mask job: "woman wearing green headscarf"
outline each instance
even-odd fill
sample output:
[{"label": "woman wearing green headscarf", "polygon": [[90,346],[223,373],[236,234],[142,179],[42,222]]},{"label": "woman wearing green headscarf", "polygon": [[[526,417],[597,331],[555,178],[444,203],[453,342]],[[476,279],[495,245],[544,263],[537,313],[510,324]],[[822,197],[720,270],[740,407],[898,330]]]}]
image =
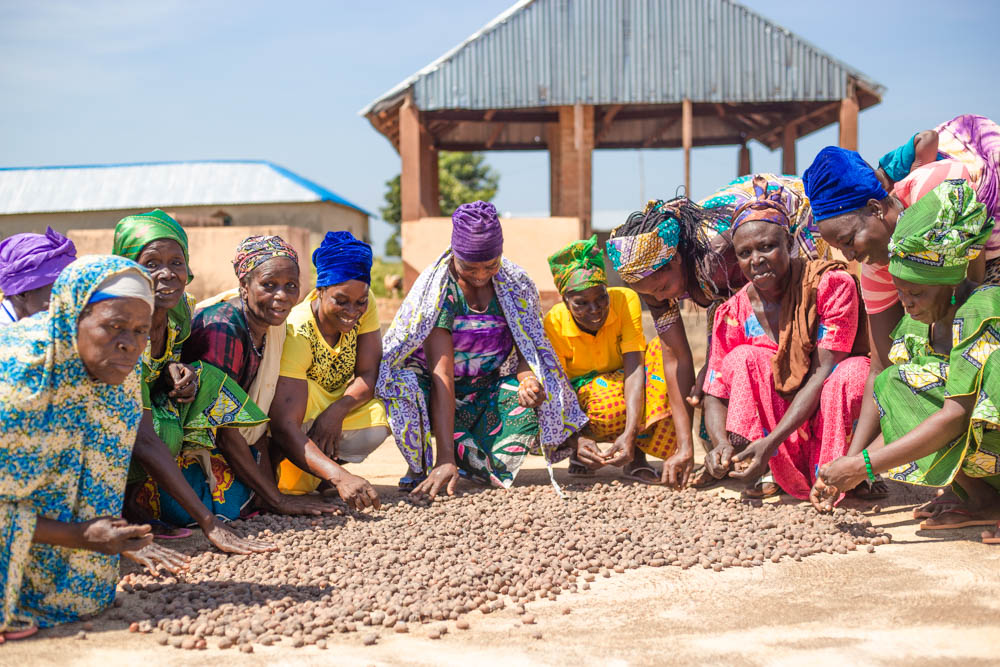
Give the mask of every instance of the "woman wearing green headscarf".
[{"label": "woman wearing green headscarf", "polygon": [[[238,517],[253,495],[225,466],[212,465],[213,459],[223,456],[216,448],[215,433],[219,427],[249,427],[266,421],[266,416],[247,396],[238,384],[217,368],[200,362],[189,365],[180,362],[182,345],[190,333],[194,298],[184,290],[193,277],[189,270],[188,241],[182,226],[161,210],[127,217],[116,225],[113,253],[133,260],[148,271],[154,282],[154,307],[148,343],[141,358],[143,415],[133,453],[134,460],[126,489],[125,511],[133,518],[163,526],[155,531],[166,537],[180,537],[182,533],[170,533],[170,526],[198,525],[211,543],[225,552],[246,553],[272,550],[266,543],[240,538],[221,522]],[[236,474],[256,463],[249,451],[224,453]]]},{"label": "woman wearing green headscarf", "polygon": [[[594,470],[606,465],[623,466],[624,477],[644,483],[659,484],[661,475],[647,463],[646,454],[666,459],[676,451],[677,439],[667,402],[661,349],[658,338],[647,347],[641,323],[641,308],[638,295],[629,288],[607,287],[604,254],[595,236],[588,240],[574,241],[548,258],[555,284],[563,298],[547,314],[544,321],[546,334],[573,387],[589,422],[577,439],[575,453],[570,460],[569,473],[575,476],[592,476]],[[599,449],[594,440],[614,443],[606,452]]]},{"label": "woman wearing green headscarf", "polygon": [[877,474],[887,472],[890,479],[923,486],[952,486],[963,503],[940,505],[920,526],[927,530],[993,524],[985,515],[1000,503],[1000,365],[1000,313],[1000,286],[969,287],[965,279],[969,262],[979,256],[995,224],[966,181],[947,180],[908,208],[900,217],[889,244],[889,269],[906,314],[894,331],[889,357],[894,365],[882,372],[875,381],[874,392],[881,423],[881,436],[859,455],[841,457],[822,468],[810,499],[820,509],[827,508],[840,493]]}]

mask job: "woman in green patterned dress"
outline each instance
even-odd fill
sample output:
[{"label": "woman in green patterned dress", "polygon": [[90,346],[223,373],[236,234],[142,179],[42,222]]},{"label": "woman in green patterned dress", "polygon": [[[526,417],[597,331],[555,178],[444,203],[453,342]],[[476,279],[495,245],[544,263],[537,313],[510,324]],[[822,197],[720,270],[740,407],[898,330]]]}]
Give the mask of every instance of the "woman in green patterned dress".
[{"label": "woman in green patterned dress", "polygon": [[907,314],[893,332],[890,360],[894,363],[876,378],[874,393],[880,416],[882,435],[860,455],[842,457],[822,467],[810,499],[817,508],[826,510],[838,495],[877,473],[887,472],[890,479],[918,485],[940,487],[952,485],[963,504],[940,505],[920,526],[927,530],[994,524],[988,516],[1000,503],[1000,354],[993,354],[1000,349],[1000,286],[971,287],[966,280],[967,265],[981,253],[995,223],[966,181],[946,181],[912,205],[900,218],[890,241],[890,273]]},{"label": "woman in green patterned dress", "polygon": [[225,454],[237,476],[216,475],[220,467],[212,465],[213,457],[222,456],[215,446],[215,431],[221,427],[246,427],[265,422],[267,418],[233,379],[212,365],[200,362],[189,365],[181,363],[181,346],[190,334],[194,299],[184,290],[190,279],[187,236],[180,224],[161,210],[147,213],[126,217],[116,225],[113,253],[131,259],[147,270],[154,282],[154,307],[148,343],[141,358],[143,414],[133,452],[133,461],[126,488],[125,513],[133,520],[161,525],[153,531],[169,537],[181,537],[168,526],[198,525],[212,544],[223,551],[242,554],[274,550],[271,546],[256,540],[242,539],[224,525],[223,520],[237,518],[252,496],[237,479],[244,477],[241,465],[257,465],[248,451]]}]

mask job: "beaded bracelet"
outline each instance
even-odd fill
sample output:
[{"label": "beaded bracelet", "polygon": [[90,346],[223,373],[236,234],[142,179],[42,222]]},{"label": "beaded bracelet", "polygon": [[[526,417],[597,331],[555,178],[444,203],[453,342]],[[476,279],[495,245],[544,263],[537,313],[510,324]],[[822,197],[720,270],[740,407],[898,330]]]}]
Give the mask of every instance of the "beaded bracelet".
[{"label": "beaded bracelet", "polygon": [[867,450],[863,450],[862,452],[866,467],[868,480],[871,482],[875,482],[876,480]]}]

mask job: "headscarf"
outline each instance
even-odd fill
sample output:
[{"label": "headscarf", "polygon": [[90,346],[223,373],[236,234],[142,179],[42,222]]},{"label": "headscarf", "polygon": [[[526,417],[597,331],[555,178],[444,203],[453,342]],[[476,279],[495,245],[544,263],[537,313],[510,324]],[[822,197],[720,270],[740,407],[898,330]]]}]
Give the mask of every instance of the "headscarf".
[{"label": "headscarf", "polygon": [[607,252],[613,267],[626,283],[636,283],[670,262],[676,254],[680,239],[680,222],[673,214],[671,206],[675,201],[650,200],[642,213],[634,212],[624,224],[614,229],[606,244]]},{"label": "headscarf", "polygon": [[[181,247],[188,269],[186,282],[190,283],[193,278],[191,271],[187,236],[180,224],[160,209],[149,212],[126,217],[118,222],[115,229],[113,248],[114,254],[136,261],[145,247],[152,242],[163,239],[175,240]],[[187,338],[190,332],[191,311],[186,298],[182,297],[177,305],[169,311],[168,316],[179,328],[180,332],[175,342],[179,343]]]},{"label": "headscarf", "polygon": [[74,243],[48,226],[44,235],[32,233],[25,233],[13,235],[0,242],[0,292],[8,296],[25,292],[52,284],[63,269],[76,258],[76,249]]},{"label": "headscarf", "polygon": [[317,271],[316,288],[344,283],[354,279],[370,285],[373,254],[370,246],[354,237],[349,231],[339,231],[337,232],[327,232],[320,246],[313,252],[312,259]]},{"label": "headscarf", "polygon": [[899,181],[905,178],[909,174],[916,156],[915,151],[915,140],[917,135],[915,134],[909,141],[882,156],[879,161],[879,167],[883,169],[892,181]]},{"label": "headscarf", "polygon": [[757,175],[753,182],[755,198],[741,205],[734,214],[731,228],[733,235],[739,226],[745,223],[758,220],[781,226],[788,230],[790,226],[789,214],[783,203],[783,187],[779,185],[778,189],[768,193],[767,188],[767,180]]},{"label": "headscarf", "polygon": [[605,270],[604,256],[595,234],[590,239],[575,241],[548,257],[548,262],[556,287],[560,294],[587,289],[599,285],[606,285],[607,281]]},{"label": "headscarf", "polygon": [[242,281],[245,276],[264,263],[278,257],[288,257],[298,266],[298,255],[294,248],[279,236],[256,235],[248,237],[241,242],[237,248],[233,265],[238,279]]},{"label": "headscarf", "polygon": [[895,230],[889,242],[889,271],[894,276],[913,283],[939,285],[956,285],[965,280],[968,263],[979,256],[994,227],[994,220],[988,216],[985,205],[977,200],[975,193],[965,180],[946,180],[905,210],[897,222]]},{"label": "headscarf", "polygon": [[135,272],[130,271],[113,275],[101,283],[92,294],[88,303],[96,303],[102,301],[119,298],[136,298],[145,302],[151,310],[155,308],[151,279],[146,275],[140,275]]},{"label": "headscarf", "polygon": [[870,199],[881,200],[889,196],[878,180],[873,169],[866,163],[856,151],[851,151],[829,145],[819,153],[803,176],[806,193],[811,205],[815,221],[819,221],[862,208]]},{"label": "headscarf", "polygon": [[503,234],[497,211],[493,204],[481,200],[460,205],[452,215],[453,228],[451,242],[453,254],[460,260],[468,262],[480,262],[489,261],[503,255]]},{"label": "headscarf", "polygon": [[[142,413],[139,365],[120,386],[101,383],[91,378],[77,352],[78,319],[97,286],[111,276],[129,273],[150,280],[136,264],[119,256],[85,256],[68,265],[54,283],[48,310],[0,330],[0,354],[5,361],[0,367],[0,443],[4,464],[0,468],[0,500],[5,528],[0,538],[0,553],[7,554],[7,563],[31,562],[30,568],[5,570],[6,593],[19,592],[18,621],[41,619],[50,624],[76,620],[80,615],[95,613],[112,602],[118,575],[118,556],[31,543],[38,516],[66,522],[82,522],[102,516],[120,516],[128,466]],[[0,609],[0,627],[11,619]]]}]

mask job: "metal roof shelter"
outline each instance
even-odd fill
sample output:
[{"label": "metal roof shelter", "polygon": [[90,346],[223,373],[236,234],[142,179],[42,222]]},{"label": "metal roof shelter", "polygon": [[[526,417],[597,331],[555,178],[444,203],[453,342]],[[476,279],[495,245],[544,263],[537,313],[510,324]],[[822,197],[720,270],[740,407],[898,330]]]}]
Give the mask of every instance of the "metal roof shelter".
[{"label": "metal roof shelter", "polygon": [[0,168],[0,215],[184,206],[277,203],[330,202],[351,208],[369,216],[367,211],[323,187],[273,163],[260,160],[218,160],[210,161],[168,162],[42,167]]},{"label": "metal roof shelter", "polygon": [[402,160],[402,220],[438,215],[437,150],[549,150],[551,215],[578,216],[589,234],[591,201],[591,153],[594,148],[684,148],[686,186],[690,183],[690,149],[695,146],[740,145],[739,173],[750,173],[748,141],[783,150],[783,171],[795,174],[795,139],[839,121],[841,146],[857,149],[857,111],[880,103],[884,87],[781,27],[732,0],[521,0],[452,50],[378,98],[360,112],[398,149]]}]

